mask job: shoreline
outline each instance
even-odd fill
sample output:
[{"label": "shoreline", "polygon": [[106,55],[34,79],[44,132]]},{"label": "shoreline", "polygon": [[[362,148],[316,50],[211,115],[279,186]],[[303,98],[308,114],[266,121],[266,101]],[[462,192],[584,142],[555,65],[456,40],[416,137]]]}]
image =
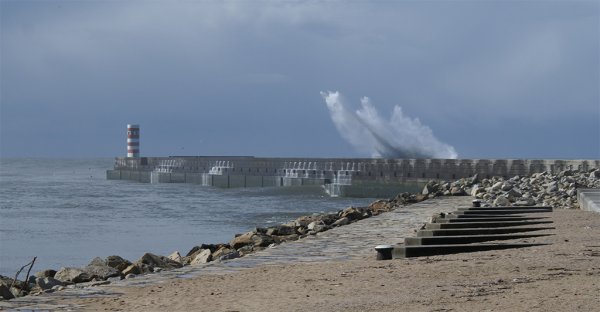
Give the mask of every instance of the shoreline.
[{"label": "shoreline", "polygon": [[[404,236],[414,236],[414,230],[420,227],[431,215],[441,212],[451,210],[458,205],[451,202],[459,202],[461,207],[471,202],[471,197],[453,197],[445,198],[441,197],[410,205],[402,209],[398,209],[311,236],[295,241],[285,243],[272,248],[268,248],[237,259],[219,262],[212,262],[195,266],[188,266],[155,274],[142,275],[132,279],[126,279],[95,287],[79,288],[74,287],[65,289],[61,291],[35,296],[22,297],[8,301],[0,301],[0,307],[6,306],[14,308],[19,307],[36,307],[41,309],[67,305],[71,309],[82,309],[77,305],[73,305],[73,298],[78,297],[97,296],[101,297],[117,295],[128,289],[163,284],[173,280],[190,279],[207,275],[219,275],[243,271],[249,268],[305,263],[346,261],[350,259],[362,259],[366,257],[375,258],[374,246],[383,243],[401,242]],[[360,236],[360,240],[351,239]]]},{"label": "shoreline", "polygon": [[[545,311],[592,311],[600,302],[596,295],[600,290],[600,266],[600,246],[596,243],[600,234],[600,214],[578,210],[557,209],[553,212],[557,235],[529,239],[530,242],[540,242],[548,245],[516,250],[501,250],[386,261],[375,261],[374,244],[399,242],[405,236],[414,236],[414,231],[433,213],[452,210],[469,202],[471,197],[451,197],[433,199],[409,206],[406,210],[397,210],[316,235],[308,238],[261,251],[243,258],[213,264],[191,271],[168,271],[138,279],[125,280],[114,284],[47,294],[19,302],[25,298],[0,303],[3,308],[26,308],[70,310],[151,311],[169,310],[174,311],[202,310],[219,311],[281,311],[282,307],[290,311],[324,310],[337,311],[396,311],[400,308],[411,311],[495,311],[518,310]],[[398,225],[397,221],[412,213],[421,215],[403,226]],[[361,233],[361,240],[352,239],[356,233]]]},{"label": "shoreline", "polygon": [[372,203],[367,207],[349,207],[334,213],[315,213],[303,216],[283,224],[267,228],[256,228],[252,231],[241,234],[237,234],[228,242],[195,246],[183,257],[177,250],[167,257],[146,252],[141,258],[133,262],[116,255],[110,256],[104,259],[96,257],[86,267],[62,267],[58,271],[51,269],[45,269],[30,275],[28,270],[25,278],[29,283],[6,276],[0,276],[0,300],[42,295],[68,289],[102,285],[116,282],[120,280],[136,278],[166,271],[174,270],[196,265],[232,260],[243,257],[268,248],[272,248],[283,243],[304,239],[311,236],[395,209],[395,208],[422,200],[426,197],[408,193],[401,193],[393,199],[387,200],[378,200]]},{"label": "shoreline", "polygon": [[[55,277],[70,278],[69,283],[76,285],[66,287],[63,283],[54,286],[48,293],[67,288],[76,289],[88,286],[114,283],[124,276],[133,277],[137,274],[173,270],[172,277],[185,271],[183,264],[199,264],[209,262],[214,254],[217,263],[225,263],[242,256],[259,253],[266,249],[277,249],[282,242],[298,240],[304,242],[312,237],[326,235],[330,229],[342,229],[357,223],[361,220],[371,220],[370,216],[377,216],[386,211],[386,215],[396,212],[397,208],[408,203],[420,202],[432,196],[434,201],[441,195],[466,195],[471,192],[477,198],[483,198],[486,206],[491,205],[490,198],[494,205],[502,205],[508,201],[518,205],[526,199],[532,201],[531,197],[516,198],[510,194],[515,193],[520,182],[520,188],[527,190],[530,185],[523,186],[523,181],[537,181],[557,179],[554,175],[540,174],[530,178],[515,177],[505,181],[500,177],[498,181],[486,179],[479,181],[476,176],[468,179],[463,179],[450,183],[437,183],[433,181],[428,183],[421,194],[412,194],[404,193],[391,200],[380,200],[373,203],[367,208],[350,207],[333,214],[316,215],[300,217],[294,221],[273,228],[263,229],[258,228],[254,231],[238,235],[228,244],[195,246],[184,258],[176,252],[168,257],[146,254],[134,263],[125,263],[119,258],[119,270],[115,270],[113,266],[107,265],[110,257],[105,260],[98,258],[93,260],[89,267],[104,274],[104,277],[93,279],[83,271],[76,268],[68,268],[66,273],[61,271],[44,274],[43,279],[53,281]],[[541,195],[534,199],[538,201],[562,201],[567,208],[574,201],[569,197],[562,198],[565,193],[571,196],[577,193],[567,189],[562,189],[563,185],[576,186],[576,178],[587,178],[592,186],[597,183],[598,171],[591,171],[588,179],[588,173],[563,172],[559,174],[560,184],[555,181],[545,185],[549,196]],[[424,222],[424,219],[442,211],[434,211],[430,209],[427,216],[420,215],[421,219],[415,222]],[[462,206],[469,206],[471,197],[462,197]],[[364,239],[363,232],[352,235]],[[391,242],[380,240],[371,247],[381,243]],[[145,282],[139,280],[131,284],[141,284]],[[146,279],[152,279],[152,274],[146,276]],[[202,257],[203,261],[197,261],[197,257]],[[432,205],[428,200],[424,205]],[[411,210],[405,206],[403,210]],[[292,239],[284,239],[292,235]],[[27,301],[25,296],[22,301]],[[347,255],[344,259],[350,259]]]}]

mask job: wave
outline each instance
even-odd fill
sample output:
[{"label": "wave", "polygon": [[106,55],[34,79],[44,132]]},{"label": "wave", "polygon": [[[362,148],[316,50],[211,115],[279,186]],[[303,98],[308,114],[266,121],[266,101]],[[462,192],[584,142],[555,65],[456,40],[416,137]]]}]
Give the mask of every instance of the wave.
[{"label": "wave", "polygon": [[332,119],[340,135],[358,151],[376,158],[431,158],[454,159],[459,155],[452,146],[440,141],[435,137],[431,128],[421,123],[418,118],[412,118],[404,114],[400,106],[395,106],[389,121],[380,116],[368,97],[362,97],[361,102],[361,108],[353,112],[347,109],[339,92],[321,92],[329,111]]}]

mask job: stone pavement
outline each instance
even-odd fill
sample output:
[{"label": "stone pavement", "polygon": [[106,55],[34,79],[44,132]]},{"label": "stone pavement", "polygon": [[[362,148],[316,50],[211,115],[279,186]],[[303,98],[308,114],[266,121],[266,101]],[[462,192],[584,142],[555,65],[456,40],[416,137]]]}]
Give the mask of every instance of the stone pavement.
[{"label": "stone pavement", "polygon": [[423,225],[432,214],[455,211],[459,207],[467,207],[471,205],[472,197],[458,197],[436,198],[401,208],[350,224],[327,231],[293,242],[289,242],[251,254],[241,258],[220,262],[214,262],[196,266],[187,266],[182,268],[110,283],[104,285],[80,287],[80,285],[57,292],[19,298],[8,301],[0,301],[0,310],[17,310],[21,311],[56,310],[72,311],[81,309],[81,307],[74,305],[70,299],[81,297],[106,296],[118,296],[122,287],[140,286],[161,283],[167,280],[177,278],[189,278],[202,274],[223,274],[263,265],[283,265],[287,263],[334,261],[370,257],[376,258],[375,246],[382,244],[395,244],[403,242],[404,237],[415,237],[415,231]]}]

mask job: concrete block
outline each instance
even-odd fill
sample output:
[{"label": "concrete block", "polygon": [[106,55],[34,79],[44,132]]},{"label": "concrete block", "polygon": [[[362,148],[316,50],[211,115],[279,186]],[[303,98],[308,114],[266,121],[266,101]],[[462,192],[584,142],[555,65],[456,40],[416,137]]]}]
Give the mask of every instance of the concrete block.
[{"label": "concrete block", "polygon": [[510,227],[505,228],[474,228],[452,229],[436,229],[428,230],[430,229],[419,230],[417,233],[417,237],[444,236],[469,235],[496,234],[505,234],[527,232],[546,230],[554,229],[554,227],[520,227],[516,228]]},{"label": "concrete block", "polygon": [[263,176],[258,175],[260,176],[246,176],[245,187],[264,187]]},{"label": "concrete block", "polygon": [[158,182],[161,183],[171,183],[171,173],[158,172]]},{"label": "concrete block", "polygon": [[550,206],[499,206],[495,207],[460,207],[456,209],[460,211],[465,210],[518,210],[539,209],[549,209],[551,212],[553,208]]},{"label": "concrete block", "polygon": [[580,207],[582,210],[595,212],[600,213],[600,189],[582,189],[578,191],[577,196]]},{"label": "concrete block", "polygon": [[140,171],[139,176],[139,182],[146,183],[151,183],[151,172],[149,171]]},{"label": "concrete block", "polygon": [[409,246],[422,245],[432,245],[455,244],[466,244],[490,241],[505,240],[529,238],[555,235],[553,234],[493,234],[489,235],[477,235],[455,236],[443,236],[421,237],[406,237],[403,244]]},{"label": "concrete block", "polygon": [[246,187],[246,180],[247,176],[243,175],[229,175],[229,182],[228,187],[232,188],[241,187]]},{"label": "concrete block", "polygon": [[212,185],[213,186],[217,187],[221,187],[225,188],[229,187],[229,175],[211,175]]},{"label": "concrete block", "polygon": [[171,173],[170,174],[170,183],[184,183],[186,182],[186,178],[185,177],[186,173],[182,172],[173,172]]},{"label": "concrete block", "polygon": [[503,215],[518,214],[541,213],[547,213],[553,211],[546,209],[530,209],[525,211],[516,209],[509,209],[511,210],[505,209],[507,210],[467,210],[454,212],[454,214],[473,215]]},{"label": "concrete block", "polygon": [[202,184],[202,174],[200,173],[186,173],[185,179],[185,183],[200,184]]},{"label": "concrete block", "polygon": [[443,255],[469,252],[473,252],[493,250],[497,250],[530,247],[547,245],[545,244],[521,243],[516,243],[514,244],[469,244],[447,245],[436,245],[414,246],[395,247],[392,254],[394,259],[403,258],[427,256]]},{"label": "concrete block", "polygon": [[454,223],[459,222],[457,223],[474,222],[482,222],[513,221],[527,221],[542,220],[546,220],[550,217],[530,217],[508,216],[491,216],[479,218],[475,217],[471,218],[459,218],[455,217],[449,218],[437,218],[434,223]]},{"label": "concrete block", "polygon": [[106,172],[106,176],[107,180],[120,180],[121,178],[121,171],[119,170],[107,170]]},{"label": "concrete block", "polygon": [[530,211],[541,211],[552,212],[554,208],[550,207],[539,207],[531,206],[527,207],[521,206],[516,206],[512,207],[479,207],[459,208],[456,210],[461,211],[484,211],[488,212],[499,211],[519,211],[523,213],[526,213]]},{"label": "concrete block", "polygon": [[464,222],[442,223],[432,223],[426,224],[426,229],[441,229],[464,228],[491,228],[506,227],[519,226],[541,224],[546,224],[553,223],[553,221],[546,220],[544,221],[498,221],[476,222]]}]

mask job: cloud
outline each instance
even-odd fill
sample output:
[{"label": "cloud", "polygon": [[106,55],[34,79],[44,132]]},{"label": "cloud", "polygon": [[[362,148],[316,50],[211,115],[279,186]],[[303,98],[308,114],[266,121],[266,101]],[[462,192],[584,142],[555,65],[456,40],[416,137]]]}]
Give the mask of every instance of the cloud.
[{"label": "cloud", "polygon": [[[172,3],[157,1],[24,1],[1,2],[2,120],[3,145],[18,141],[32,142],[30,149],[36,149],[36,135],[24,136],[18,125],[28,120],[27,112],[46,111],[51,114],[31,132],[42,132],[44,128],[64,125],[69,121],[102,116],[161,121],[168,116],[175,123],[181,118],[193,119],[194,125],[188,133],[218,130],[214,142],[234,142],[222,149],[243,145],[243,135],[225,131],[214,116],[224,116],[239,129],[254,129],[253,137],[265,137],[261,142],[274,142],[271,151],[287,150],[290,154],[300,154],[302,144],[323,136],[330,140],[337,136],[316,93],[324,85],[347,92],[348,97],[357,98],[364,94],[376,94],[379,118],[388,124],[391,118],[380,112],[390,112],[396,116],[420,116],[441,142],[468,135],[472,140],[451,142],[464,158],[470,150],[485,153],[499,146],[511,146],[510,141],[489,125],[519,125],[515,133],[525,133],[530,120],[535,118],[540,131],[549,131],[553,119],[566,122],[563,140],[594,131],[593,141],[597,141],[597,121],[578,122],[577,115],[598,116],[599,54],[598,3],[585,2],[529,1],[439,1],[359,2],[337,1],[180,1]],[[282,123],[281,132],[261,131],[252,123],[260,118]],[[334,146],[325,143],[321,153],[350,152],[341,142]],[[544,147],[531,145],[532,153],[543,154]],[[402,103],[402,110],[394,114],[396,103]],[[64,146],[65,153],[80,150]],[[369,155],[374,149],[360,152]]]}]

